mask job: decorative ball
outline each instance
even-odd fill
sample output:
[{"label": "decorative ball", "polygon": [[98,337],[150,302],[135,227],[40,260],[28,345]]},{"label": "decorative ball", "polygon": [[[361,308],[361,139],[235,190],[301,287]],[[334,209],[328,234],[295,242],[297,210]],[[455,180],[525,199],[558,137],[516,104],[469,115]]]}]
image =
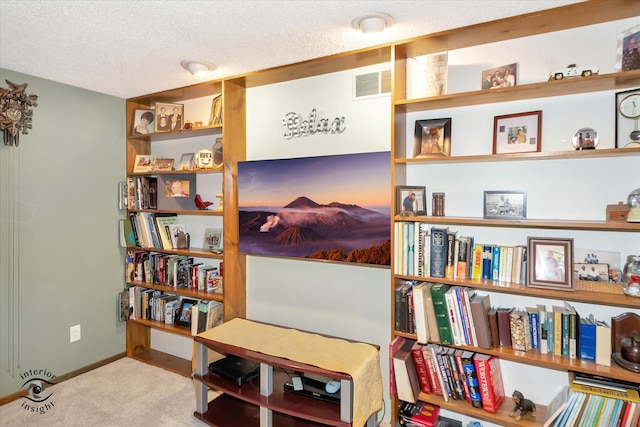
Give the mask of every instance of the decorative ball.
[{"label": "decorative ball", "polygon": [[637,188],[629,193],[627,201],[627,203],[630,207],[631,208],[640,208],[640,188]]}]

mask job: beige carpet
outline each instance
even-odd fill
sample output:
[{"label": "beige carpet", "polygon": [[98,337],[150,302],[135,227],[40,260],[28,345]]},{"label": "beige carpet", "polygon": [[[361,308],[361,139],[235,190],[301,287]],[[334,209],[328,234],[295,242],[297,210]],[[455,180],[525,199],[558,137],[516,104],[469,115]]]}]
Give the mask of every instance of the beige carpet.
[{"label": "beige carpet", "polygon": [[47,401],[54,405],[42,414],[27,410],[24,405],[33,403],[24,397],[0,407],[0,426],[63,426],[68,427],[83,426],[117,427],[124,426],[203,426],[207,425],[194,417],[195,403],[194,389],[192,380],[159,368],[128,358],[124,358],[46,389],[53,393]]}]

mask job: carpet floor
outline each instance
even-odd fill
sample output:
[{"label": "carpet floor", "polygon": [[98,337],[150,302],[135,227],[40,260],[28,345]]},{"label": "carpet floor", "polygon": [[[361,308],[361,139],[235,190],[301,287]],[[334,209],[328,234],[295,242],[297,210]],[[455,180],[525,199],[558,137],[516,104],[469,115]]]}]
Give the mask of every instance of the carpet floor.
[{"label": "carpet floor", "polygon": [[[47,388],[46,394],[52,393],[50,398],[42,403],[35,403],[25,398],[21,398],[0,407],[0,426],[41,426],[54,427],[97,426],[104,427],[137,426],[141,427],[154,426],[206,426],[193,416],[195,409],[195,395],[193,383],[190,379],[130,358],[123,358],[114,362]],[[31,410],[36,406],[44,411]]]}]

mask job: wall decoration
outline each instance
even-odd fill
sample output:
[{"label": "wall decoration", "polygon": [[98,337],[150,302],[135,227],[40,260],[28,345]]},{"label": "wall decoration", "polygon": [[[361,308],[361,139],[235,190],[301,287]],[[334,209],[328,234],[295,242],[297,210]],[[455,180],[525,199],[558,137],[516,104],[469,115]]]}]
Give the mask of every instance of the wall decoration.
[{"label": "wall decoration", "polygon": [[16,84],[8,80],[5,80],[9,88],[0,87],[0,130],[2,130],[4,143],[6,145],[18,147],[19,143],[19,134],[28,134],[28,129],[32,128],[33,107],[37,106],[38,95],[30,95],[25,93],[28,83]]},{"label": "wall decoration", "polygon": [[640,147],[640,131],[639,127],[640,113],[640,88],[637,88],[615,93],[615,117],[616,129],[615,148],[628,147]]},{"label": "wall decoration", "polygon": [[425,186],[396,186],[396,200],[395,204],[396,208],[395,215],[408,216],[427,215],[426,198],[426,190]]},{"label": "wall decoration", "polygon": [[533,237],[528,237],[528,244],[529,263],[528,268],[528,286],[539,288],[548,288],[572,291],[574,289],[573,270],[573,239],[568,238],[564,239],[553,239]]},{"label": "wall decoration", "polygon": [[154,121],[154,110],[146,109],[136,109],[134,112],[134,119],[132,133],[134,135],[139,135],[150,134],[154,133],[154,126],[152,125]]},{"label": "wall decoration", "polygon": [[428,157],[449,156],[451,148],[451,118],[441,118],[443,119],[421,120],[417,120],[415,124],[415,129],[413,153],[413,157]]},{"label": "wall decoration", "polygon": [[526,192],[522,191],[484,191],[484,218],[491,219],[526,219]]},{"label": "wall decoration", "polygon": [[222,96],[221,94],[214,97],[212,101],[212,105],[210,115],[209,124],[210,126],[216,124],[222,124]]},{"label": "wall decoration", "polygon": [[239,250],[248,254],[291,257],[353,263],[390,265],[390,204],[388,191],[380,191],[388,186],[390,179],[390,152],[371,153],[238,162]]},{"label": "wall decoration", "polygon": [[155,104],[155,112],[156,116],[155,123],[155,132],[164,132],[177,131],[182,129],[184,116],[183,112],[184,106],[183,104],[167,103],[158,103]]},{"label": "wall decoration", "polygon": [[620,33],[617,36],[618,41],[616,53],[617,53],[616,71],[626,71],[640,69],[640,25],[636,25]]},{"label": "wall decoration", "polygon": [[483,90],[488,89],[494,89],[508,87],[517,85],[517,62],[512,64],[506,65],[482,71],[481,87]]},{"label": "wall decoration", "polygon": [[524,152],[539,152],[541,148],[541,130],[542,110],[497,116],[494,117],[493,154]]},{"label": "wall decoration", "polygon": [[170,158],[156,158],[154,162],[152,170],[155,171],[172,171],[173,169],[174,163],[174,159]]},{"label": "wall decoration", "polygon": [[310,113],[308,120],[303,119],[302,115],[294,112],[287,113],[282,120],[282,125],[286,130],[284,134],[285,139],[297,138],[317,134],[340,134],[344,132],[346,128],[345,123],[346,119],[344,116],[340,117],[336,117],[331,121],[327,118],[322,118],[322,115],[318,113],[317,109],[313,108]]},{"label": "wall decoration", "polygon": [[134,162],[133,173],[143,173],[152,171],[156,160],[157,156],[149,155],[136,155]]}]

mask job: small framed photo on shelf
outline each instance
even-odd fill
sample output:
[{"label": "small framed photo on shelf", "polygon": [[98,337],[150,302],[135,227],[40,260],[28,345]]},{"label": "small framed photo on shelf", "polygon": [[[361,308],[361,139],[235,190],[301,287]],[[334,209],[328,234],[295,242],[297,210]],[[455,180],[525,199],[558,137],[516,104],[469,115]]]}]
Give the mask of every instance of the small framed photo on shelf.
[{"label": "small framed photo on shelf", "polygon": [[143,173],[152,171],[157,156],[149,155],[136,155],[134,162],[133,173]]},{"label": "small framed photo on shelf", "polygon": [[617,55],[617,61],[615,65],[616,71],[626,71],[640,69],[640,25],[636,25],[622,32],[617,35],[618,42],[616,51]]},{"label": "small framed photo on shelf", "polygon": [[405,216],[410,216],[427,215],[426,198],[426,188],[423,186],[396,186],[396,215]]},{"label": "small framed photo on shelf", "polygon": [[575,280],[591,281],[608,283],[610,280],[610,271],[609,264],[601,263],[580,263],[576,262],[573,266]]},{"label": "small framed photo on shelf", "polygon": [[212,103],[209,122],[209,126],[217,124],[222,124],[222,93],[213,98]]},{"label": "small framed photo on shelf", "polygon": [[494,89],[514,86],[517,85],[517,62],[512,64],[506,65],[482,71],[482,81],[481,86],[482,90],[489,89]]},{"label": "small framed photo on shelf", "polygon": [[526,219],[526,192],[522,191],[484,191],[484,218],[489,219],[501,219],[522,220]]},{"label": "small framed photo on shelf", "polygon": [[545,288],[574,291],[573,273],[573,239],[569,238],[564,239],[560,238],[553,239],[533,237],[528,237],[528,252],[529,256],[528,269],[528,287]]},{"label": "small framed photo on shelf", "polygon": [[213,252],[220,253],[222,246],[222,229],[207,228],[204,234],[203,249]]},{"label": "small framed photo on shelf", "polygon": [[191,327],[191,311],[194,306],[198,307],[197,306],[198,301],[194,299],[183,298],[174,321],[175,324],[180,326]]},{"label": "small framed photo on shelf", "polygon": [[497,116],[494,117],[493,154],[535,152],[539,152],[541,148],[541,130],[542,110]]},{"label": "small framed photo on shelf", "polygon": [[180,162],[177,169],[175,170],[182,171],[189,170],[193,169],[195,153],[184,153],[181,157]]},{"label": "small framed photo on shelf", "polygon": [[156,158],[153,167],[152,171],[173,171],[174,159],[164,158]]},{"label": "small framed photo on shelf", "polygon": [[155,103],[155,112],[156,116],[155,121],[155,132],[168,132],[181,130],[183,125],[183,111],[184,107],[183,104],[165,103]]},{"label": "small framed photo on shelf", "polygon": [[451,144],[451,128],[452,118],[442,118],[444,119],[418,120],[415,123],[415,131],[413,153],[414,158],[450,156]]},{"label": "small framed photo on shelf", "polygon": [[141,135],[150,134],[154,133],[154,115],[153,110],[141,109],[136,109],[134,112],[134,119],[132,133],[134,135]]}]

